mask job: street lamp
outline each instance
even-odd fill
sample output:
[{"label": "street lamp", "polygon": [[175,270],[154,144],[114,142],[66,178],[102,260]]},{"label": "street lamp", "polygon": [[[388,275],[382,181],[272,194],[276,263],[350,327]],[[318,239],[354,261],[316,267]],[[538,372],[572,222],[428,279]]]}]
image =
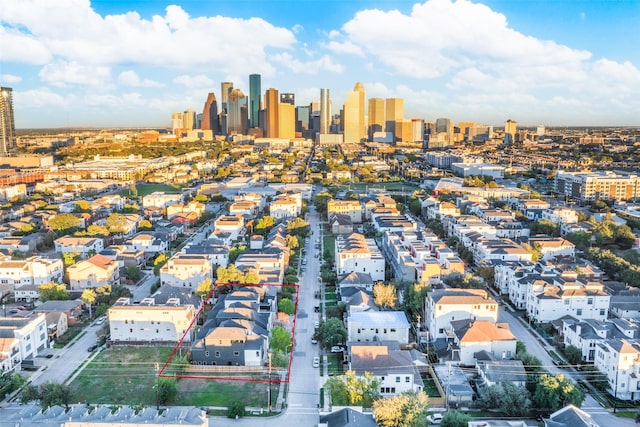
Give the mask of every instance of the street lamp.
[{"label": "street lamp", "polygon": [[157,411],[159,411],[159,365],[156,361],[155,367],[156,373],[156,384],[154,387],[156,390],[156,403]]}]

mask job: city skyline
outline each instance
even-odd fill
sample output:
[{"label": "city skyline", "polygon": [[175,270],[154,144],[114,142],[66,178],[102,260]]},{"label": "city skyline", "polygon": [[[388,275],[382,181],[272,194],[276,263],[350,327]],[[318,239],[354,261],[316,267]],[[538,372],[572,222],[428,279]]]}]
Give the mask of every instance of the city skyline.
[{"label": "city skyline", "polygon": [[261,74],[261,87],[294,94],[297,106],[320,100],[320,88],[330,89],[334,114],[341,108],[357,81],[366,87],[366,104],[370,98],[403,98],[405,117],[433,121],[441,117],[499,126],[510,118],[523,127],[541,124],[549,126],[635,126],[640,115],[640,53],[633,47],[633,23],[640,15],[640,2],[525,2],[489,0],[483,2],[431,0],[422,3],[383,0],[339,1],[306,1],[301,4],[288,1],[224,1],[212,3],[185,1],[132,1],[124,2],[65,0],[57,2],[0,0],[0,36],[5,41],[0,52],[0,85],[12,88],[16,128],[84,126],[170,126],[171,112],[191,110],[200,112],[209,92],[224,102],[225,94],[220,93],[220,82],[233,82],[233,87],[250,96],[249,74]]}]

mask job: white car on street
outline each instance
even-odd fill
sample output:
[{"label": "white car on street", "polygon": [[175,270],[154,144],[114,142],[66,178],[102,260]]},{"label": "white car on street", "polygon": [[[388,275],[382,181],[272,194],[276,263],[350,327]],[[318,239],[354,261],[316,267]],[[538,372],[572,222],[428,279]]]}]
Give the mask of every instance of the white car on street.
[{"label": "white car on street", "polygon": [[437,425],[441,424],[443,416],[441,413],[435,413],[428,416],[427,417],[427,422],[431,425]]},{"label": "white car on street", "polygon": [[313,360],[312,364],[314,368],[318,368],[320,363],[320,360],[318,356],[315,356],[313,359]]}]

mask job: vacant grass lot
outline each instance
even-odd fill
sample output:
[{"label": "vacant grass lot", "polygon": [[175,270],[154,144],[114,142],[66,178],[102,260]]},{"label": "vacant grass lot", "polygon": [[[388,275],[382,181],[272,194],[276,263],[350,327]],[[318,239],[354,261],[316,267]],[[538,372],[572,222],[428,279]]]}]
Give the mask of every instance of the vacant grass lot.
[{"label": "vacant grass lot", "polygon": [[[156,396],[154,386],[156,379],[156,364],[162,367],[173,349],[166,347],[113,347],[102,351],[95,358],[76,378],[71,384],[73,401],[95,404],[119,404],[152,406],[156,404]],[[178,397],[170,404],[180,406],[228,406],[231,402],[242,401],[246,406],[267,407],[268,383],[240,381],[226,381],[199,379],[177,379]],[[278,384],[272,384],[272,400],[275,405],[278,392]]]},{"label": "vacant grass lot", "polygon": [[[136,184],[137,196],[141,198],[156,191],[163,192],[169,194],[175,194],[180,193],[183,186],[179,186],[159,183],[147,183],[143,184]],[[128,189],[121,192],[121,195],[128,196],[132,195]]]}]

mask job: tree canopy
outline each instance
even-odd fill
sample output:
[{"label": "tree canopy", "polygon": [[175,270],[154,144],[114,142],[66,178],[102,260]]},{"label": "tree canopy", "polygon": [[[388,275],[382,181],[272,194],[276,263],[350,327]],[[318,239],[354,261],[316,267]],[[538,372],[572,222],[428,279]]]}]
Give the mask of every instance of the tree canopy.
[{"label": "tree canopy", "polygon": [[290,332],[281,326],[275,326],[271,332],[270,344],[270,348],[275,351],[286,353],[290,347],[292,343],[291,336]]},{"label": "tree canopy", "polygon": [[66,231],[75,228],[79,227],[81,223],[80,219],[72,214],[68,213],[61,213],[52,218],[48,220],[47,224],[50,229],[56,231]]},{"label": "tree canopy", "polygon": [[426,423],[426,413],[429,406],[429,399],[425,392],[412,393],[414,392],[405,392],[392,397],[375,400],[373,404],[373,411],[377,424],[382,427],[423,427]]},{"label": "tree canopy", "polygon": [[397,291],[395,286],[391,284],[386,285],[382,283],[376,283],[373,288],[374,298],[374,302],[379,306],[385,309],[391,309],[395,308],[397,301]]},{"label": "tree canopy", "polygon": [[293,315],[295,311],[295,305],[291,299],[286,298],[282,298],[278,303],[278,311],[289,315]]},{"label": "tree canopy", "polygon": [[324,348],[331,348],[332,346],[345,345],[348,333],[341,319],[334,318],[330,318],[321,323],[314,334],[314,336]]},{"label": "tree canopy", "polygon": [[38,289],[40,296],[40,301],[44,302],[52,300],[56,300],[61,301],[68,300],[69,296],[69,293],[66,289],[65,285],[53,282],[52,282],[41,285]]},{"label": "tree canopy", "polygon": [[379,395],[380,380],[376,376],[369,372],[365,372],[363,376],[356,376],[355,371],[349,370],[343,375],[330,377],[327,381],[325,385],[331,396],[332,404],[340,406],[353,405],[363,406],[368,408],[372,407],[374,401]]},{"label": "tree canopy", "polygon": [[572,381],[561,374],[557,375],[541,374],[538,379],[535,391],[533,395],[533,402],[536,408],[542,411],[551,413],[569,404],[580,407],[585,397],[583,391]]}]

